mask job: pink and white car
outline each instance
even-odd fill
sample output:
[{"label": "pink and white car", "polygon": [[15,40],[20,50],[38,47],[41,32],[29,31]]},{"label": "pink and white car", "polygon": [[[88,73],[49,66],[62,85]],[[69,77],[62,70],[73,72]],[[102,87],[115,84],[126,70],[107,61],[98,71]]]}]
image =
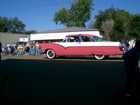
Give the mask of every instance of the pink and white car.
[{"label": "pink and white car", "polygon": [[100,60],[109,57],[111,55],[122,55],[123,53],[122,49],[121,51],[120,43],[118,42],[104,41],[100,38],[96,36],[92,35],[82,34],[79,34],[75,35],[67,35],[63,41],[61,42],[45,43],[40,44],[42,51],[46,54],[47,58],[52,59],[56,57],[72,55],[93,55],[96,59]]}]

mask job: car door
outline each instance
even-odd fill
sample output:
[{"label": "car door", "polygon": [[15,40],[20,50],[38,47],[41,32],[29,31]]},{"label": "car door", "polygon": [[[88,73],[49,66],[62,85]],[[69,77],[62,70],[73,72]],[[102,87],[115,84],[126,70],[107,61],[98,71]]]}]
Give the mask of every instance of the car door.
[{"label": "car door", "polygon": [[89,37],[85,36],[81,36],[81,40],[82,40],[80,45],[81,45],[82,50],[81,48],[82,52],[83,50],[83,55],[91,55],[92,53],[97,47],[95,47],[95,44],[98,43],[94,41],[96,40],[94,40]]},{"label": "car door", "polygon": [[64,53],[65,51],[65,55],[81,55],[82,51],[81,53],[81,42],[79,38],[79,36],[67,36],[66,40],[67,41],[63,43],[63,47],[65,48]]}]

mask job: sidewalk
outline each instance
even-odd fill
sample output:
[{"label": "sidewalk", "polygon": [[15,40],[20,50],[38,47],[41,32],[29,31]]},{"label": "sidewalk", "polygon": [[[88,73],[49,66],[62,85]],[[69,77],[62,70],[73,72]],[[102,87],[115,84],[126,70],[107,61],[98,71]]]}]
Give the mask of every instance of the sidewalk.
[{"label": "sidewalk", "polygon": [[45,59],[46,56],[38,55],[40,56],[33,55],[35,56],[31,55],[25,54],[23,55],[16,55],[8,56],[10,55],[2,56],[1,55],[2,60],[11,59]]},{"label": "sidewalk", "polygon": [[24,55],[29,55],[29,53],[25,53]]}]

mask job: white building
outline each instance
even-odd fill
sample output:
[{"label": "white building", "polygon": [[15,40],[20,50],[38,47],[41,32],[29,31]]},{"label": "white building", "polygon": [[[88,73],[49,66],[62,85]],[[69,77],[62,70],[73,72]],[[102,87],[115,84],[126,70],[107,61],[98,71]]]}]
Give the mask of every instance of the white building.
[{"label": "white building", "polygon": [[102,37],[100,34],[99,30],[97,29],[86,28],[78,27],[70,27],[72,28],[67,28],[55,30],[51,30],[43,32],[35,33],[30,35],[30,40],[33,41],[37,41],[41,43],[44,41],[46,42],[50,42],[59,41],[65,38],[65,36],[75,34],[86,34],[95,35],[101,37]]}]

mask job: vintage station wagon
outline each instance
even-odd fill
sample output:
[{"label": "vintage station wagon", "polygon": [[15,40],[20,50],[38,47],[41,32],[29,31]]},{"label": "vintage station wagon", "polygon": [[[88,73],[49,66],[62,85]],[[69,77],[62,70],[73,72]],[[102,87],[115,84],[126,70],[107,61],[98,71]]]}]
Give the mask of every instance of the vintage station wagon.
[{"label": "vintage station wagon", "polygon": [[42,50],[46,55],[48,59],[52,59],[56,57],[72,55],[93,55],[96,59],[100,60],[109,57],[111,55],[122,55],[123,53],[122,48],[121,50],[120,44],[119,42],[103,41],[102,39],[98,37],[93,35],[82,34],[79,34],[75,35],[67,35],[63,41],[61,42],[45,43],[40,44]]}]

